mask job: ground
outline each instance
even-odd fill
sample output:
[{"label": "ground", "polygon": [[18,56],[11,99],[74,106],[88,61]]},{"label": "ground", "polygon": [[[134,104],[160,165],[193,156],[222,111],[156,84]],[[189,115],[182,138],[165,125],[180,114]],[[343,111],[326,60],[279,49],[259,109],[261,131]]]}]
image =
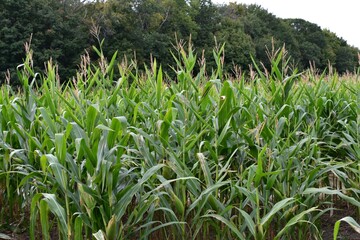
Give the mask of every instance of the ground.
[{"label": "ground", "polygon": [[[327,212],[321,217],[322,233],[323,240],[333,240],[333,235],[334,225],[336,221],[346,216],[352,216],[358,223],[360,219],[356,219],[357,211],[356,207],[352,206],[348,206],[347,203],[341,201],[337,201],[334,206],[338,210],[334,210],[333,216],[330,216],[330,212]],[[360,240],[360,234],[355,231],[348,223],[342,222],[340,225],[340,229],[339,234],[337,240]],[[18,233],[12,233],[8,231],[2,232],[12,237],[13,240],[29,240],[28,233],[28,228],[22,227],[17,229]],[[59,239],[55,230],[52,235],[51,239]],[[39,225],[39,231],[41,229]]]},{"label": "ground", "polygon": [[[345,203],[341,201],[337,201],[334,206],[337,210],[334,210],[334,214],[330,217],[330,212],[328,212],[322,216],[322,219],[321,219],[323,235],[322,235],[324,240],[332,240],[333,238],[333,233],[335,222],[346,216],[352,216],[358,223],[360,219],[356,219],[356,211],[357,211],[356,207],[350,206],[349,206]],[[341,222],[340,224],[340,228],[337,240],[360,240],[360,234],[355,231],[350,225],[345,222]]]}]

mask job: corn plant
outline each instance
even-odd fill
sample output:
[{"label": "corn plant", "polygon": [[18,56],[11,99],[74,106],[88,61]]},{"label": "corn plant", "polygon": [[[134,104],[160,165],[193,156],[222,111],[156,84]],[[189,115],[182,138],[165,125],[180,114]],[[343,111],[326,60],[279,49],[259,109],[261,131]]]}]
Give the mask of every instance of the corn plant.
[{"label": "corn plant", "polygon": [[[360,85],[359,80],[345,81],[338,76],[315,75],[310,72],[301,73],[289,68],[284,48],[276,52],[271,58],[271,69],[263,70],[253,62],[256,72],[249,81],[245,75],[237,79],[228,78],[223,69],[224,45],[213,51],[216,67],[209,75],[204,60],[195,68],[198,59],[191,46],[180,45],[173,55],[176,65],[172,67],[175,72],[175,79],[170,79],[156,59],[142,73],[134,61],[119,58],[115,52],[108,62],[101,49],[103,42],[99,40],[99,47],[94,49],[100,60],[93,63],[88,55],[84,55],[78,72],[71,81],[61,84],[56,68],[50,61],[44,74],[32,71],[30,56],[17,70],[23,88],[15,90],[8,86],[1,86],[0,103],[0,202],[2,207],[0,214],[0,227],[11,225],[9,219],[17,219],[22,208],[28,215],[24,220],[29,226],[28,234],[31,240],[41,236],[45,239],[107,239],[249,239],[320,239],[322,235],[320,222],[325,212],[332,211],[336,198],[360,209],[359,195]],[[339,220],[334,229],[334,237],[338,234],[340,220],[349,223],[357,229],[358,225],[352,217]],[[342,187],[335,186],[331,180],[335,177]]]}]

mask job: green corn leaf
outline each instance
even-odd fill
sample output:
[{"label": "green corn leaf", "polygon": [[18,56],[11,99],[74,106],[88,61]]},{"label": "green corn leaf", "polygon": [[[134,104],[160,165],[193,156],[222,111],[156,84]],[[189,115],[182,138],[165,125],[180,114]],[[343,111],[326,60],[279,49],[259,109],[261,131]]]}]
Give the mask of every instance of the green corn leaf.
[{"label": "green corn leaf", "polygon": [[244,218],[245,220],[245,222],[252,235],[255,237],[256,235],[256,225],[255,223],[249,214],[241,209],[237,208],[238,210]]},{"label": "green corn leaf", "polygon": [[61,165],[66,166],[66,155],[67,151],[66,140],[64,134],[60,133],[56,133],[58,134],[55,134],[55,146],[56,156],[58,160]]},{"label": "green corn leaf", "polygon": [[66,118],[72,117],[71,118],[75,123],[70,123],[74,126],[76,124],[76,126],[80,127],[79,126],[81,127],[79,128],[84,128],[83,124],[79,118],[75,114],[73,111],[74,110],[67,110],[69,111],[64,111],[64,116],[66,116]]},{"label": "green corn leaf", "polygon": [[50,131],[50,136],[54,136],[54,135],[57,131],[56,132],[56,127],[54,122],[50,117],[46,109],[42,107],[39,108],[39,109],[41,113],[42,117],[43,117],[47,127],[49,127],[49,128],[51,132]]},{"label": "green corn leaf", "polygon": [[65,167],[66,166],[61,165],[58,160],[54,155],[50,154],[46,154],[46,157],[47,159],[57,182],[62,188],[64,190],[66,190],[67,189],[68,179],[67,173]]},{"label": "green corn leaf", "polygon": [[85,154],[87,158],[86,159],[85,165],[90,174],[93,174],[93,172],[95,168],[96,162],[97,162],[96,158],[93,153],[89,147],[86,143],[84,139],[79,139],[80,145],[80,147]]},{"label": "green corn leaf", "polygon": [[157,76],[156,93],[156,102],[158,107],[160,107],[160,102],[162,95],[163,79],[162,67],[161,65],[158,71]]},{"label": "green corn leaf", "polygon": [[113,55],[111,60],[106,69],[106,73],[110,75],[110,79],[112,79],[114,66],[115,64],[116,59],[118,52],[117,50]]},{"label": "green corn leaf", "polygon": [[107,104],[107,108],[108,107],[112,105],[115,105],[116,103],[117,98],[118,100],[119,94],[119,93],[123,85],[126,80],[126,77],[124,76],[119,79],[118,79],[115,90],[113,92]]},{"label": "green corn leaf", "polygon": [[164,228],[168,226],[177,225],[184,225],[187,223],[185,222],[181,222],[175,221],[173,222],[168,222],[160,224],[155,227],[153,227],[148,231],[145,233],[143,237],[145,238],[153,232],[157,231],[159,229]]},{"label": "green corn leaf", "polygon": [[94,105],[90,105],[87,110],[86,117],[86,130],[88,134],[91,134],[93,131],[94,127],[95,127],[98,116],[98,111],[96,107],[98,106]]},{"label": "green corn leaf", "polygon": [[260,69],[258,65],[252,55],[250,56],[253,64],[257,72],[260,76],[261,79],[266,79],[265,75],[263,73]]},{"label": "green corn leaf", "polygon": [[354,198],[352,197],[350,197],[342,193],[341,191],[337,190],[332,190],[326,187],[322,187],[324,188],[308,188],[303,191],[302,194],[321,194],[319,193],[330,195],[337,195],[343,199],[344,200],[354,205],[355,206],[360,207],[360,202]]},{"label": "green corn leaf", "polygon": [[47,157],[44,155],[43,154],[40,158],[40,162],[41,170],[45,173],[46,173],[47,165]]},{"label": "green corn leaf", "polygon": [[294,203],[295,199],[293,198],[286,198],[282,200],[281,201],[276,203],[271,209],[261,220],[261,225],[264,226],[268,225],[270,220],[282,209],[293,203]]},{"label": "green corn leaf", "polygon": [[187,209],[187,215],[195,208],[206,203],[210,195],[218,189],[230,183],[228,182],[230,181],[226,181],[224,182],[218,182],[210,186],[204,190],[199,194],[196,195],[198,196],[197,198]]},{"label": "green corn leaf", "polygon": [[232,222],[217,214],[208,214],[201,216],[204,218],[214,218],[220,221],[224,224],[235,234],[237,238],[241,240],[245,240],[245,238],[241,233],[235,224]]},{"label": "green corn leaf", "polygon": [[290,227],[298,223],[302,220],[304,216],[312,212],[317,210],[317,207],[313,207],[309,209],[301,212],[290,219],[279,233],[276,235],[275,240],[280,239],[280,238],[284,233],[290,229]]},{"label": "green corn leaf", "polygon": [[99,57],[103,55],[102,54],[99,49],[95,46],[92,46],[93,50],[96,52]]},{"label": "green corn leaf", "polygon": [[74,228],[74,240],[82,240],[83,238],[83,221],[81,217],[79,216],[78,215],[75,219]]},{"label": "green corn leaf", "polygon": [[67,218],[65,210],[62,206],[57,200],[55,195],[53,194],[46,194],[44,193],[43,195],[44,199],[43,199],[47,204],[49,208],[50,211],[56,216],[59,221],[60,225],[60,231],[62,232],[63,236],[67,236],[67,228],[68,226],[66,218],[67,220]]},{"label": "green corn leaf", "polygon": [[261,180],[264,175],[263,168],[263,158],[266,152],[267,148],[267,146],[264,146],[260,153],[259,153],[257,161],[257,165],[255,179],[255,185],[257,188],[260,184]]},{"label": "green corn leaf", "polygon": [[230,128],[231,130],[230,123],[231,125],[232,116],[230,116],[228,120],[222,129],[220,134],[217,140],[217,141],[220,146],[224,140],[225,139],[226,141],[226,137],[229,132]]},{"label": "green corn leaf", "polygon": [[93,88],[92,88],[95,83],[98,82],[99,75],[101,71],[100,71],[99,67],[96,71],[91,77],[89,81],[89,85],[88,83],[85,94],[86,96],[90,93],[89,92],[93,90]]},{"label": "green corn leaf", "polygon": [[107,141],[109,148],[113,148],[118,136],[119,137],[123,135],[122,134],[125,132],[128,125],[128,123],[126,117],[122,116],[118,116],[120,117],[114,117],[111,121],[111,123],[110,128],[113,130],[108,133]]},{"label": "green corn leaf", "polygon": [[283,83],[285,83],[284,87],[284,91],[283,95],[284,99],[284,102],[287,101],[290,95],[290,91],[292,90],[293,86],[297,79],[301,74],[296,74],[296,69],[293,74],[291,76],[287,77],[283,80]]},{"label": "green corn leaf", "polygon": [[172,113],[173,111],[171,107],[169,107],[164,117],[164,119],[161,123],[160,130],[160,138],[162,142],[165,146],[168,144],[169,138],[169,130],[171,125],[172,119]]},{"label": "green corn leaf", "polygon": [[223,86],[221,90],[219,104],[219,110],[217,115],[219,123],[219,130],[221,131],[224,127],[231,117],[231,112],[233,107],[233,103],[234,95],[231,84],[229,81],[223,82]]},{"label": "green corn leaf", "polygon": [[50,240],[49,225],[48,210],[48,206],[47,202],[43,199],[41,200],[40,201],[40,220],[42,229],[43,239],[46,240]]},{"label": "green corn leaf", "polygon": [[280,137],[280,136],[282,133],[285,125],[287,121],[288,120],[284,117],[281,117],[278,122],[276,126],[276,135]]},{"label": "green corn leaf", "polygon": [[161,164],[159,164],[152,167],[146,171],[141,179],[139,179],[139,182],[130,188],[127,189],[127,190],[121,198],[117,203],[115,207],[116,211],[115,212],[116,217],[116,221],[119,221],[125,213],[125,212],[133,197],[136,193],[138,193],[143,184],[158,171],[163,167],[167,165]]},{"label": "green corn leaf", "polygon": [[333,239],[336,240],[337,238],[341,222],[345,222],[349,224],[356,232],[360,234],[360,225],[351,217],[347,216],[337,221],[334,226],[334,230]]},{"label": "green corn leaf", "polygon": [[40,193],[38,193],[34,195],[31,201],[30,210],[30,224],[29,228],[30,238],[31,240],[35,240],[36,239],[35,236],[37,220],[37,205],[42,196],[42,194]]},{"label": "green corn leaf", "polygon": [[100,124],[96,126],[96,130],[97,129],[105,131],[112,132],[113,130],[109,127],[106,126],[102,124]]}]

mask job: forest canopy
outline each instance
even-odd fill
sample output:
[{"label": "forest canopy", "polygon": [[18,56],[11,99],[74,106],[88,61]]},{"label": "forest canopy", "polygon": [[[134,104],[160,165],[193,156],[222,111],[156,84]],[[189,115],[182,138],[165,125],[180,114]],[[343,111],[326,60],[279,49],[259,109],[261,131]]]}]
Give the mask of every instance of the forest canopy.
[{"label": "forest canopy", "polygon": [[310,63],[321,71],[327,68],[330,64],[339,72],[353,71],[358,65],[358,49],[348,45],[346,41],[327,29],[322,29],[316,24],[300,19],[280,19],[258,5],[248,5],[232,3],[225,5],[216,5],[210,0],[120,0],[95,1],[73,0],[26,0],[20,1],[0,0],[0,81],[4,84],[5,74],[9,68],[12,74],[25,57],[24,43],[29,41],[31,35],[31,47],[33,51],[34,67],[43,68],[44,63],[51,58],[59,67],[59,71],[62,81],[69,79],[78,67],[81,55],[87,51],[92,55],[92,45],[97,45],[98,41],[91,32],[95,25],[99,30],[97,38],[104,41],[102,46],[105,56],[111,56],[118,50],[118,56],[136,59],[139,67],[149,63],[151,56],[155,57],[165,68],[173,63],[171,52],[177,40],[182,39],[188,42],[190,37],[198,55],[204,55],[208,62],[212,59],[212,50],[216,44],[225,43],[225,65],[230,71],[233,65],[247,71],[252,57],[266,66],[268,62],[266,51],[274,44],[276,48],[281,48],[284,44],[293,63],[300,70],[308,68]]}]

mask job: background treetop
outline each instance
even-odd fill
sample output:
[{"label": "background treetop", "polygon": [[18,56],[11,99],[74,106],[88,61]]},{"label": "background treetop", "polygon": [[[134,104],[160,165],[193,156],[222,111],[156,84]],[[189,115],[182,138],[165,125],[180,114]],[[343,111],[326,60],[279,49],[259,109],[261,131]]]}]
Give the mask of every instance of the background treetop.
[{"label": "background treetop", "polygon": [[100,27],[100,38],[105,39],[103,49],[106,56],[110,56],[118,49],[120,56],[136,57],[139,67],[148,62],[151,55],[158,59],[165,68],[173,63],[170,51],[175,43],[175,36],[179,39],[188,39],[190,35],[198,54],[202,54],[203,50],[211,69],[212,50],[215,45],[215,39],[220,43],[225,43],[225,64],[229,69],[234,65],[246,70],[251,62],[251,56],[267,65],[269,61],[265,50],[275,44],[276,48],[285,45],[295,65],[301,70],[309,67],[310,62],[320,70],[324,70],[330,62],[340,73],[354,70],[358,63],[357,55],[359,49],[349,46],[345,40],[340,38],[328,30],[323,30],[317,25],[301,19],[280,19],[259,6],[231,3],[227,5],[214,5],[211,0],[119,0],[97,1],[71,0],[29,0],[19,1],[1,0],[0,5],[0,80],[4,83],[4,74],[9,68],[12,73],[18,64],[23,63],[24,53],[24,44],[32,34],[31,46],[34,53],[34,63],[36,68],[43,68],[43,63],[51,58],[59,65],[59,71],[62,81],[69,79],[74,73],[80,61],[80,56],[86,49],[90,50],[96,41],[90,33],[91,28],[94,24]]}]

